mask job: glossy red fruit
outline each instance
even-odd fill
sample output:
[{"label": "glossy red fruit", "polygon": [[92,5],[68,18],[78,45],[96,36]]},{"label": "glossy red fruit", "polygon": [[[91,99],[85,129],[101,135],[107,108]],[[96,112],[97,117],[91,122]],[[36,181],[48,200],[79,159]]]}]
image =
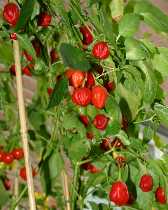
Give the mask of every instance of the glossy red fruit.
[{"label": "glossy red fruit", "polygon": [[166,204],[167,200],[165,191],[162,187],[158,187],[155,193],[155,195],[156,201],[162,204]]},{"label": "glossy red fruit", "polygon": [[115,160],[117,165],[119,165],[117,166],[121,168],[125,166],[126,162],[126,158],[124,156],[118,155],[120,156],[117,156]]},{"label": "glossy red fruit", "polygon": [[47,13],[44,12],[40,14],[39,17],[38,22],[38,26],[47,27],[50,25],[52,18],[52,16]]},{"label": "glossy red fruit", "polygon": [[98,129],[101,130],[105,130],[108,124],[109,119],[104,115],[103,114],[100,114],[96,115],[96,116],[93,121],[94,126]]},{"label": "glossy red fruit", "polygon": [[139,186],[143,192],[148,192],[152,190],[153,186],[153,179],[151,175],[148,175],[146,174],[142,176],[140,182]]},{"label": "glossy red fruit", "polygon": [[13,40],[17,40],[17,34],[15,33],[11,33],[10,35],[10,39]]},{"label": "glossy red fruit", "polygon": [[32,44],[34,49],[36,53],[36,56],[39,57],[41,53],[41,46],[40,42],[36,39],[34,39],[33,41],[32,39]]},{"label": "glossy red fruit", "polygon": [[23,54],[27,60],[28,61],[32,62],[33,61],[33,57],[29,54],[28,53],[25,49],[23,52]]},{"label": "glossy red fruit", "polygon": [[24,74],[28,76],[32,76],[32,74],[28,66],[26,66],[22,68],[23,75]]},{"label": "glossy red fruit", "polygon": [[100,109],[104,108],[104,107],[106,103],[107,98],[108,94],[107,96],[107,91],[104,87],[100,86],[96,86],[92,88],[92,103],[95,107]]},{"label": "glossy red fruit", "polygon": [[103,86],[108,90],[106,91],[110,92],[114,91],[116,87],[114,82],[112,81],[108,82]]},{"label": "glossy red fruit", "polygon": [[88,27],[87,26],[84,26],[80,27],[80,32],[82,33],[83,37],[83,41],[82,41],[84,45],[88,45],[92,43],[93,41],[93,37]]},{"label": "glossy red fruit", "polygon": [[88,88],[84,87],[82,88],[81,88],[74,90],[74,92],[72,96],[72,101],[76,104],[82,106],[87,106],[91,101],[91,92]]},{"label": "glossy red fruit", "polygon": [[88,116],[84,115],[80,115],[80,117],[79,117],[81,122],[87,127],[89,123],[89,119]]},{"label": "glossy red fruit", "polygon": [[6,22],[7,21],[10,25],[14,26],[16,25],[20,16],[20,11],[18,5],[14,3],[9,3],[5,5],[3,12],[3,16]]},{"label": "glossy red fruit", "polygon": [[129,199],[129,194],[127,186],[124,182],[120,181],[116,181],[118,182],[113,183],[111,189],[110,194],[109,192],[109,197],[111,201],[115,203],[115,204],[119,206],[126,205],[128,203]]},{"label": "glossy red fruit", "polygon": [[16,70],[15,65],[12,65],[9,70],[10,70],[11,75],[16,76]]},{"label": "glossy red fruit", "polygon": [[0,150],[0,162],[2,162],[3,161],[4,151]]},{"label": "glossy red fruit", "polygon": [[74,88],[79,88],[83,83],[85,76],[84,72],[80,71],[81,70],[77,70],[73,72],[71,76],[71,83]]},{"label": "glossy red fruit", "polygon": [[108,151],[110,148],[110,143],[111,145],[110,140],[110,138],[105,138],[107,139],[103,139],[102,143],[100,144],[100,148],[105,151]]},{"label": "glossy red fruit", "polygon": [[112,141],[111,146],[112,147],[114,147],[119,149],[124,148],[124,146],[122,142],[119,138],[116,138]]},{"label": "glossy red fruit", "polygon": [[16,160],[20,160],[23,159],[24,155],[23,149],[21,148],[15,148],[12,152],[13,156]]},{"label": "glossy red fruit", "polygon": [[53,92],[53,88],[49,88],[51,87],[47,88],[48,95],[50,96]]},{"label": "glossy red fruit", "polygon": [[87,132],[86,135],[87,139],[92,140],[94,137],[93,133],[91,132]]},{"label": "glossy red fruit", "polygon": [[95,58],[100,59],[105,59],[109,57],[110,53],[110,51],[107,43],[102,41],[103,42],[97,42],[94,46],[92,50],[92,54]]},{"label": "glossy red fruit", "polygon": [[55,49],[52,49],[50,53],[51,62],[52,64],[56,62],[58,60],[59,56]]},{"label": "glossy red fruit", "polygon": [[72,76],[72,74],[76,71],[73,69],[67,69],[65,72],[65,74],[66,78],[70,80]]},{"label": "glossy red fruit", "polygon": [[90,171],[88,172],[95,174],[93,173],[98,173],[102,170],[99,169],[94,165],[89,162],[82,164],[82,166],[81,167],[85,170]]},{"label": "glossy red fruit", "polygon": [[4,153],[3,158],[3,162],[6,164],[11,164],[13,162],[14,158],[12,153]]},{"label": "glossy red fruit", "polygon": [[88,88],[92,88],[95,84],[95,80],[93,74],[90,72],[87,73],[87,78],[85,86]]},{"label": "glossy red fruit", "polygon": [[6,178],[5,178],[3,182],[4,186],[6,190],[10,190],[12,185],[12,181],[10,179]]},{"label": "glossy red fruit", "polygon": [[[20,170],[19,174],[21,178],[25,181],[27,180],[26,172],[26,168],[24,167],[23,166]],[[32,175],[33,177],[36,176],[36,170],[34,169],[32,169]]]}]

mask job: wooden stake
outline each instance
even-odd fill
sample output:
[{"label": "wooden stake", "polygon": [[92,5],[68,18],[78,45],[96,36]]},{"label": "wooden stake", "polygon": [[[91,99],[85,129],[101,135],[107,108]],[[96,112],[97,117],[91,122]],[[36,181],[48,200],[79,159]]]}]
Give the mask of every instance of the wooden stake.
[{"label": "wooden stake", "polygon": [[66,203],[66,210],[71,210],[70,203],[70,198],[68,186],[68,179],[67,175],[63,169],[62,174],[62,179],[64,192],[64,196]]},{"label": "wooden stake", "polygon": [[20,55],[19,48],[19,44],[17,40],[13,40],[13,47],[15,64],[16,72],[16,80],[17,92],[17,96],[19,111],[20,122],[21,134],[22,142],[24,153],[25,163],[27,178],[28,191],[29,199],[29,204],[30,210],[36,210],[35,198],[34,194],[34,190],[33,181],[31,164],[29,156],[29,149],[27,132],[26,115],[24,102],[23,89],[21,71]]}]

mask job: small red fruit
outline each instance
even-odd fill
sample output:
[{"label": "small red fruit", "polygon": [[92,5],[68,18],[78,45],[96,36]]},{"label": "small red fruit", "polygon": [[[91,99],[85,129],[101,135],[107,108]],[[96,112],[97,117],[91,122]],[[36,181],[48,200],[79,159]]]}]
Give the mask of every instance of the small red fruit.
[{"label": "small red fruit", "polygon": [[5,178],[3,182],[4,186],[6,190],[10,190],[12,185],[12,181],[10,179],[6,178]]},{"label": "small red fruit", "polygon": [[33,57],[29,54],[28,53],[25,49],[23,52],[23,54],[27,60],[28,61],[32,62],[33,61]]},{"label": "small red fruit", "polygon": [[47,27],[48,27],[51,22],[52,16],[47,13],[43,12],[45,13],[41,13],[39,16],[38,22],[38,26]]},{"label": "small red fruit", "polygon": [[127,186],[124,182],[120,181],[118,181],[114,183],[113,182],[111,190],[109,194],[109,197],[111,201],[115,203],[115,204],[119,206],[126,205],[128,203],[129,199],[129,194]]},{"label": "small red fruit", "polygon": [[0,162],[4,161],[3,160],[4,155],[4,151],[0,150]]},{"label": "small red fruit", "polygon": [[53,92],[53,88],[49,88],[51,87],[47,88],[48,95],[49,95],[50,97]]},{"label": "small red fruit", "polygon": [[92,88],[92,103],[95,107],[100,109],[104,108],[104,107],[106,103],[107,98],[108,94],[107,96],[107,91],[104,87],[100,86],[96,86]]},{"label": "small red fruit", "polygon": [[117,156],[115,160],[119,168],[120,167],[121,168],[125,166],[126,162],[126,158],[123,156],[119,156],[121,155]]},{"label": "small red fruit", "polygon": [[84,115],[80,115],[80,117],[79,117],[81,122],[87,127],[89,123],[89,119],[88,116]]},{"label": "small red fruit", "polygon": [[4,18],[10,25],[15,26],[17,23],[20,16],[20,11],[18,5],[14,3],[9,3],[5,5],[3,12],[3,16]]},{"label": "small red fruit", "polygon": [[70,80],[72,76],[72,74],[76,71],[73,69],[69,69],[65,71],[65,74],[66,78]]},{"label": "small red fruit", "polygon": [[162,204],[165,204],[167,201],[165,190],[161,187],[158,187],[155,193],[155,195],[156,201]]},{"label": "small red fruit", "polygon": [[11,75],[16,76],[16,71],[14,63],[10,68],[9,70],[10,70]]},{"label": "small red fruit", "polygon": [[102,143],[100,145],[101,149],[105,151],[108,151],[110,148],[110,138],[105,138],[107,139],[103,139]]},{"label": "small red fruit", "polygon": [[85,170],[89,171],[91,173],[96,174],[94,173],[98,173],[102,170],[99,169],[95,166],[89,162],[82,164],[82,166],[81,167]]},{"label": "small red fruit", "polygon": [[112,80],[111,82],[107,82],[104,86],[106,88],[108,92],[110,92],[114,91],[116,87],[114,82]]},{"label": "small red fruit", "polygon": [[88,45],[92,43],[93,41],[93,37],[88,27],[87,26],[84,26],[80,27],[80,32],[82,33],[83,37],[83,41],[82,41],[84,45]]},{"label": "small red fruit", "polygon": [[55,49],[52,49],[50,53],[51,61],[52,64],[56,62],[58,60],[59,56]]},{"label": "small red fruit", "polygon": [[152,190],[153,186],[153,179],[151,175],[146,175],[148,174],[144,175],[141,177],[141,178],[139,186],[143,192],[148,192]]},{"label": "small red fruit", "polygon": [[22,68],[23,75],[24,74],[28,76],[32,76],[32,74],[28,66],[26,66]]},{"label": "small red fruit", "polygon": [[12,153],[4,153],[3,158],[3,162],[6,164],[11,164],[13,162],[14,158]]},{"label": "small red fruit", "polygon": [[74,72],[71,76],[71,83],[74,88],[79,88],[82,84],[85,77],[85,76],[84,72],[82,72],[79,70],[75,71]]},{"label": "small red fruit", "polygon": [[103,42],[99,42],[95,44],[92,50],[92,54],[95,58],[100,59],[105,59],[109,57],[110,53],[109,48],[107,44],[108,43],[101,41]]},{"label": "small red fruit", "polygon": [[98,129],[101,130],[105,130],[107,126],[109,120],[106,116],[102,114],[98,114],[98,116],[97,114],[93,121],[94,126]]},{"label": "small red fruit", "polygon": [[[26,168],[24,167],[23,166],[20,170],[19,174],[21,178],[25,181],[27,180],[26,172]],[[36,176],[36,171],[33,167],[32,171],[32,175],[33,177]]]},{"label": "small red fruit", "polygon": [[32,44],[34,49],[36,53],[36,56],[39,57],[41,53],[41,46],[40,42],[36,39],[34,39],[33,41],[32,39]]},{"label": "small red fruit", "polygon": [[88,72],[87,75],[86,85],[84,85],[88,88],[92,88],[95,84],[95,80],[93,74],[90,72]]},{"label": "small red fruit", "polygon": [[88,132],[87,131],[86,136],[89,140],[91,140],[95,137],[94,136],[92,132]]},{"label": "small red fruit", "polygon": [[122,142],[119,138],[116,138],[112,141],[111,146],[112,147],[114,147],[119,149],[124,148],[124,146]]},{"label": "small red fruit", "polygon": [[74,90],[74,92],[72,96],[72,101],[76,104],[82,106],[87,106],[91,101],[91,92],[88,88],[84,87],[79,89]]},{"label": "small red fruit", "polygon": [[17,34],[15,33],[11,33],[10,35],[10,39],[13,40],[17,40]]},{"label": "small red fruit", "polygon": [[20,160],[23,159],[24,155],[23,149],[21,148],[15,148],[12,152],[13,156],[16,160]]}]

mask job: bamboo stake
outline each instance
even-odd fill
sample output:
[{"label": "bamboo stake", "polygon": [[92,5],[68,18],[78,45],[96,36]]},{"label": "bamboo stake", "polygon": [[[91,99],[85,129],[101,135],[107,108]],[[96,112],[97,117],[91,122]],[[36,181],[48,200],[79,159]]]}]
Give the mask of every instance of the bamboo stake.
[{"label": "bamboo stake", "polygon": [[24,153],[25,163],[27,178],[28,192],[29,200],[29,204],[30,210],[36,210],[35,198],[34,193],[33,179],[32,174],[32,170],[29,155],[29,149],[27,133],[26,116],[26,114],[24,102],[23,89],[21,71],[20,55],[19,48],[19,44],[17,40],[13,40],[13,47],[15,64],[16,72],[16,79],[17,93],[19,112],[20,121],[21,133],[22,142]]},{"label": "bamboo stake", "polygon": [[[19,183],[18,176],[16,176],[14,182],[14,194],[17,201],[19,194]],[[19,210],[18,204],[15,209],[15,210]]]},{"label": "bamboo stake", "polygon": [[70,203],[70,198],[68,186],[68,179],[67,175],[63,169],[62,174],[62,178],[64,193],[64,195],[66,203],[66,210],[71,210]]}]

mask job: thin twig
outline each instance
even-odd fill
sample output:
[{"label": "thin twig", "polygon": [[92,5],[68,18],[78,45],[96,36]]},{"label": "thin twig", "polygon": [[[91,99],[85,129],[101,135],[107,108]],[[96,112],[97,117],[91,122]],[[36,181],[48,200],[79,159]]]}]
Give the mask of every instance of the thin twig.
[{"label": "thin twig", "polygon": [[16,79],[17,95],[19,111],[20,123],[21,133],[22,143],[24,151],[24,155],[25,163],[27,178],[28,191],[29,199],[29,204],[30,210],[36,210],[35,198],[34,194],[34,190],[33,181],[31,164],[29,154],[29,149],[27,131],[26,118],[26,114],[24,102],[23,89],[21,71],[20,55],[19,48],[19,43],[17,40],[13,40],[13,48],[14,56],[16,71]]}]

